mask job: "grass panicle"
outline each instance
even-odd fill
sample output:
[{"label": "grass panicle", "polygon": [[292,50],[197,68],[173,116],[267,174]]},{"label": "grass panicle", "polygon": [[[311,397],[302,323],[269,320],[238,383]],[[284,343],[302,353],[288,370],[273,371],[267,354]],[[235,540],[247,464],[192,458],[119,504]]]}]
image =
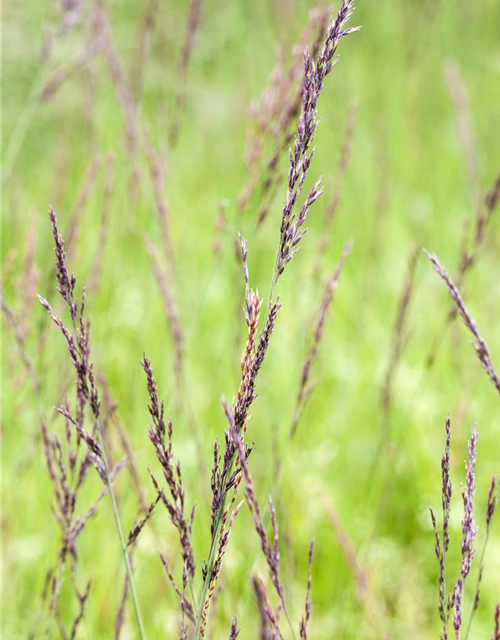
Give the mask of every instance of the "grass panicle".
[{"label": "grass panicle", "polygon": [[[61,407],[57,409],[74,428],[77,436],[86,443],[88,458],[96,470],[110,495],[116,527],[134,605],[139,635],[141,640],[145,639],[145,634],[129,558],[117,506],[113,485],[114,474],[108,463],[104,446],[100,424],[100,416],[101,404],[94,374],[93,364],[90,360],[90,324],[85,317],[85,288],[83,291],[81,303],[77,299],[75,293],[76,277],[68,271],[63,239],[59,232],[57,216],[51,207],[49,213],[55,245],[56,278],[58,283],[58,290],[67,307],[70,315],[72,328],[70,330],[55,313],[47,300],[39,296],[39,300],[64,337],[76,378],[76,407],[73,413],[68,407]],[[87,408],[90,409],[93,424],[91,433],[85,429],[84,424]]]},{"label": "grass panicle", "polygon": [[473,345],[481,365],[491,380],[500,395],[500,379],[493,365],[488,347],[486,343],[479,333],[477,326],[466,306],[457,288],[439,261],[436,255],[424,250],[427,256],[434,266],[436,271],[444,281],[455,304],[458,312],[464,324],[471,334],[473,338]]}]

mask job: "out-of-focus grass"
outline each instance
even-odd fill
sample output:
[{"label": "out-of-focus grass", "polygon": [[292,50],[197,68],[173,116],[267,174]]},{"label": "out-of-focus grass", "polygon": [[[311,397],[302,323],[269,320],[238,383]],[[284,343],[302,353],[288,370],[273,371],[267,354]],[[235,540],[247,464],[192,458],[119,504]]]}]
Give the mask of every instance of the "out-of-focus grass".
[{"label": "out-of-focus grass", "polygon": [[[424,364],[433,341],[443,330],[449,305],[442,285],[422,256],[408,319],[410,338],[395,379],[389,427],[394,444],[390,460],[376,460],[382,425],[380,395],[408,255],[414,242],[437,252],[453,274],[457,268],[464,219],[475,214],[443,68],[448,57],[457,58],[467,87],[480,164],[481,190],[489,188],[498,173],[498,106],[500,102],[500,6],[495,2],[361,2],[353,20],[364,29],[341,43],[341,58],[318,104],[321,118],[312,173],[325,176],[326,193],[311,215],[308,235],[279,288],[283,307],[259,384],[249,432],[256,445],[250,463],[262,500],[273,486],[275,456],[286,440],[312,315],[319,304],[322,286],[312,271],[323,230],[322,214],[331,191],[349,100],[358,101],[359,117],[343,198],[323,275],[332,270],[348,237],[356,242],[341,280],[314,377],[318,384],[284,464],[281,510],[283,567],[295,617],[301,615],[309,541],[317,538],[313,576],[311,637],[378,638],[389,629],[393,638],[434,638],[438,633],[436,564],[427,506],[440,504],[440,459],[447,413],[454,427],[453,470],[455,485],[450,570],[457,572],[460,532],[460,486],[469,428],[477,420],[480,439],[477,468],[479,541],[484,534],[484,508],[490,476],[499,471],[500,400],[478,365],[464,330],[456,323],[444,335],[435,367],[428,373]],[[284,186],[264,227],[256,231],[257,199],[240,218],[236,199],[247,178],[244,157],[249,102],[258,97],[268,82],[277,43],[288,49],[298,40],[310,5],[305,2],[206,2],[188,76],[187,101],[177,145],[168,151],[167,195],[178,267],[176,283],[187,340],[187,396],[197,427],[205,467],[210,465],[214,439],[225,427],[219,399],[235,393],[244,327],[242,279],[228,239],[219,258],[213,257],[212,246],[219,201],[226,200],[229,223],[248,237],[251,281],[265,295],[273,263]],[[130,198],[130,163],[124,142],[124,118],[102,58],[91,67],[96,86],[95,101],[85,108],[89,76],[76,72],[50,101],[37,105],[27,119],[27,132],[3,190],[2,264],[12,265],[3,281],[6,298],[17,313],[26,238],[32,224],[37,226],[36,262],[41,274],[40,293],[55,301],[52,245],[46,211],[51,202],[65,229],[93,155],[116,153],[116,181],[101,289],[88,303],[96,368],[105,373],[136,452],[145,483],[154,456],[147,437],[148,418],[145,385],[139,361],[144,348],[149,353],[175,424],[175,445],[182,462],[189,503],[198,503],[195,543],[198,559],[208,551],[209,480],[202,475],[186,417],[175,408],[173,350],[162,304],[141,239],[142,233],[159,234],[146,161],[140,156],[141,190],[137,201]],[[58,551],[59,533],[49,507],[51,492],[40,442],[39,413],[55,405],[71,369],[60,337],[54,329],[40,356],[36,356],[36,328],[47,319],[35,309],[33,338],[27,345],[43,385],[39,398],[24,380],[10,329],[4,324],[2,372],[4,638],[25,638],[38,614],[44,578]],[[5,2],[3,19],[3,160],[35,79],[71,59],[84,41],[80,26],[56,46],[50,70],[39,69],[43,30],[57,23],[58,13],[50,4]],[[166,151],[186,13],[185,3],[170,1],[159,7],[140,109],[140,122],[160,149]],[[109,505],[105,504],[80,540],[82,573],[94,581],[81,637],[110,638],[123,578]],[[236,613],[245,638],[256,637],[257,613],[248,577],[255,564],[264,571],[249,514],[243,511],[234,528],[224,570],[218,638]],[[176,632],[178,604],[163,577],[153,534],[145,533],[137,552],[137,584],[149,638]],[[498,219],[493,219],[477,267],[467,276],[466,287],[472,313],[499,364]],[[370,624],[356,590],[352,572],[329,521],[325,498],[330,497],[370,573],[374,591],[386,612],[378,626]],[[90,275],[96,254],[102,213],[103,173],[82,218],[76,261],[70,262],[82,286]],[[473,637],[489,637],[500,571],[499,527],[494,524]],[[145,3],[111,2],[108,8],[118,52],[129,65],[136,52],[138,25]],[[130,526],[136,514],[136,498],[126,474],[117,483],[124,522]],[[164,550],[180,573],[173,529],[163,514],[156,516]],[[100,488],[95,477],[87,488],[89,501]],[[378,207],[382,190],[388,206]],[[131,619],[126,637],[135,637]]]}]

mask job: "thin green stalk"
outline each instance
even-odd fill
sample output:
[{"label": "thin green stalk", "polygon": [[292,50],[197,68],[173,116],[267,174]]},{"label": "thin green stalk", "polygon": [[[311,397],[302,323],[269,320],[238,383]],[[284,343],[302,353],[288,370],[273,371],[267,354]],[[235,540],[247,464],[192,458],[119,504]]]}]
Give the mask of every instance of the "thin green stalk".
[{"label": "thin green stalk", "polygon": [[280,241],[276,255],[275,264],[272,278],[269,291],[269,295],[267,308],[266,315],[263,326],[265,327],[273,302],[274,292],[279,276],[278,271],[278,267],[280,252],[282,238],[280,234]]},{"label": "thin green stalk", "polygon": [[[121,548],[134,607],[140,640],[146,640],[146,636],[141,616],[140,607],[126,544],[124,537],[113,486],[109,476],[109,466],[106,454],[105,447],[99,422],[96,418],[95,427],[101,449],[103,464],[104,462],[105,478],[106,484],[111,501],[115,523]],[[78,331],[75,320],[73,317],[73,325],[76,336]]]},{"label": "thin green stalk", "polygon": [[[207,577],[204,583],[199,603],[196,625],[194,640],[201,640],[201,627],[204,607],[208,592],[211,577],[216,558],[218,542],[222,525],[222,521],[227,499],[227,494],[225,490],[223,496],[214,531],[212,538],[209,556],[207,562]],[[292,622],[289,616],[286,606],[284,606],[284,612],[293,638],[295,638],[295,634]],[[228,477],[232,476],[234,465],[234,458],[229,469]]]},{"label": "thin green stalk", "polygon": [[102,436],[99,423],[96,421],[96,428],[101,448],[105,471],[105,475],[106,483],[111,500],[114,518],[124,561],[135,613],[139,634],[140,640],[146,640],[146,636],[142,620],[138,598],[132,571],[123,532],[117,505],[116,499],[111,481],[109,475],[109,469]]},{"label": "thin green stalk", "polygon": [[[194,640],[201,640],[201,628],[205,603],[208,595],[208,591],[216,558],[219,538],[222,526],[223,515],[226,507],[227,497],[226,486],[227,482],[225,482],[223,490],[221,503],[217,517],[213,535],[212,536],[210,549],[207,562],[207,571],[200,598],[197,616]],[[232,476],[234,465],[234,456],[227,474],[227,479]]]},{"label": "thin green stalk", "polygon": [[487,527],[485,539],[480,558],[478,575],[472,599],[470,612],[464,640],[468,640],[469,636],[471,630],[472,622],[476,608],[476,601],[478,597],[479,593],[481,579],[484,562],[485,553],[489,537],[489,527]]},{"label": "thin green stalk", "polygon": [[35,76],[28,95],[25,101],[24,106],[15,124],[12,132],[5,152],[3,169],[2,174],[2,183],[5,183],[9,178],[14,164],[28,132],[29,128],[40,102],[40,92],[43,85],[43,81],[45,77],[43,64]]}]

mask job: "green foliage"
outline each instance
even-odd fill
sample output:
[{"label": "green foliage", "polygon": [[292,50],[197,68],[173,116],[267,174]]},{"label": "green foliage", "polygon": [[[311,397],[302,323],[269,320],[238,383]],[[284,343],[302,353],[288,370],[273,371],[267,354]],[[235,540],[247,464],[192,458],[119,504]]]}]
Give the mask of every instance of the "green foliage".
[{"label": "green foliage", "polygon": [[[317,387],[307,406],[297,436],[283,458],[282,494],[277,497],[284,575],[295,621],[302,615],[310,540],[316,536],[310,638],[369,638],[437,638],[437,570],[428,505],[440,505],[440,461],[447,413],[455,431],[452,470],[457,494],[452,519],[451,580],[459,567],[460,510],[458,491],[471,425],[478,422],[478,544],[485,532],[483,513],[491,476],[499,471],[500,399],[480,367],[459,322],[444,330],[450,303],[443,286],[424,256],[419,261],[408,317],[408,341],[393,380],[393,399],[386,427],[391,446],[378,455],[384,425],[381,394],[408,257],[414,243],[437,253],[453,277],[459,266],[464,219],[474,220],[476,211],[443,67],[449,58],[457,59],[466,86],[479,163],[479,191],[489,190],[498,174],[498,106],[500,102],[499,3],[494,0],[443,2],[361,2],[352,20],[364,29],[340,44],[340,60],[320,100],[320,119],[312,176],[324,175],[325,194],[314,207],[301,251],[278,285],[282,308],[261,377],[247,437],[256,444],[249,463],[261,501],[274,489],[274,465],[286,442],[314,315],[320,304],[324,280],[333,270],[348,237],[355,243],[341,279],[313,375]],[[188,417],[176,401],[174,350],[162,302],[142,239],[146,232],[160,245],[160,233],[147,161],[140,148],[137,157],[141,180],[137,198],[131,192],[131,160],[125,140],[125,119],[103,57],[71,75],[49,101],[37,102],[35,89],[85,47],[87,26],[78,25],[57,43],[48,66],[39,62],[44,28],[55,30],[60,17],[52,3],[5,2],[3,10],[3,157],[9,173],[3,186],[2,256],[4,297],[20,320],[25,312],[24,256],[31,228],[36,227],[37,291],[52,302],[56,300],[48,205],[55,207],[64,235],[93,156],[116,153],[116,173],[101,287],[88,300],[95,368],[104,373],[135,452],[144,486],[154,495],[145,467],[156,465],[148,434],[147,392],[139,360],[147,350],[175,427],[174,437],[190,505],[198,504],[193,538],[198,559],[208,552],[210,505],[209,476],[214,441],[226,427],[219,397],[236,393],[244,336],[244,282],[229,237],[223,236],[220,256],[212,252],[219,206],[224,201],[229,227],[248,238],[250,283],[266,296],[277,244],[285,181],[264,225],[257,229],[258,195],[241,214],[237,199],[248,178],[244,157],[249,105],[266,88],[279,44],[287,54],[300,37],[310,5],[304,1],[205,2],[186,80],[186,105],[176,146],[169,148],[187,10],[185,1],[158,3],[138,122],[167,160],[166,188],[177,271],[175,283],[186,340],[186,398],[200,440],[193,443]],[[37,305],[26,320],[32,328],[25,343],[41,382],[41,394],[35,394],[24,372],[10,327],[4,318],[2,373],[4,639],[27,637],[42,612],[41,590],[59,549],[59,531],[49,507],[52,496],[40,435],[40,412],[49,414],[51,430],[62,426],[51,410],[73,375],[61,338]],[[82,579],[93,579],[81,638],[111,638],[123,582],[123,566],[115,539],[110,505],[105,500],[80,540]],[[135,576],[149,639],[177,633],[178,598],[166,582],[156,550],[166,552],[179,582],[182,569],[174,532],[164,513],[154,516],[159,537],[147,529],[137,547]],[[242,639],[257,637],[258,616],[250,581],[251,570],[266,571],[249,514],[244,508],[236,523],[226,555],[216,637],[227,637],[232,616],[237,615]],[[500,367],[498,272],[499,212],[492,219],[476,265],[466,277],[463,292],[496,362]],[[341,205],[320,276],[313,274],[326,206],[330,199],[350,100],[358,103],[358,122]],[[78,277],[77,288],[89,282],[95,262],[102,219],[105,173],[102,169],[82,216],[76,252],[69,251],[70,267]],[[145,2],[110,2],[108,10],[118,55],[132,69]],[[494,522],[473,637],[490,637],[500,572],[499,528]],[[332,503],[368,571],[379,614],[369,613],[330,518]],[[127,531],[137,516],[137,496],[125,471],[117,481],[119,509]],[[101,488],[93,473],[81,501],[88,506]],[[71,597],[64,589],[60,607],[65,620],[77,613]],[[426,369],[426,360],[436,337],[440,344],[434,368]],[[26,126],[18,152],[9,159],[10,142]],[[130,609],[123,638],[135,637]],[[286,151],[280,164],[283,179],[288,168]],[[42,329],[48,342],[39,347]]]}]

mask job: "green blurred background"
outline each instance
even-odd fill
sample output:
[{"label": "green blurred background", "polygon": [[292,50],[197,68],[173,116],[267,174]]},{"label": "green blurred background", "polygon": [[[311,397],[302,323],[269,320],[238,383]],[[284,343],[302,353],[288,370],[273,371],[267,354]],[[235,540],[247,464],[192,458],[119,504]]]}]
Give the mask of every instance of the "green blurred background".
[{"label": "green blurred background", "polygon": [[[381,396],[393,346],[393,332],[412,247],[434,250],[453,276],[458,271],[465,220],[473,224],[480,196],[492,186],[499,172],[500,62],[500,4],[495,0],[443,2],[423,0],[360,2],[351,24],[362,24],[362,31],[340,42],[340,59],[320,97],[317,148],[310,175],[324,177],[325,194],[314,206],[301,250],[279,283],[281,310],[252,411],[248,438],[256,443],[249,463],[261,501],[274,489],[276,458],[282,457],[283,475],[279,504],[283,577],[294,621],[302,615],[309,542],[315,537],[310,638],[438,638],[437,571],[428,507],[440,508],[440,462],[447,414],[453,426],[452,471],[455,484],[450,561],[450,583],[459,569],[461,501],[459,491],[470,428],[478,422],[477,515],[479,547],[484,541],[484,509],[491,476],[500,471],[500,399],[476,360],[465,330],[457,321],[445,330],[451,302],[426,257],[420,254],[407,318],[405,347],[394,374],[391,410],[384,417]],[[3,316],[2,401],[3,477],[3,638],[26,638],[33,628],[44,629],[43,584],[60,546],[59,530],[49,508],[52,497],[40,436],[40,415],[48,415],[51,433],[63,428],[52,412],[73,373],[61,338],[33,298],[33,287],[58,307],[48,204],[57,211],[63,233],[67,230],[92,163],[98,154],[102,164],[81,216],[77,238],[68,255],[80,287],[91,280],[98,255],[103,251],[102,280],[88,298],[94,367],[105,376],[133,448],[149,499],[154,495],[145,468],[156,463],[148,437],[147,393],[139,360],[146,349],[175,426],[174,444],[183,466],[188,505],[197,504],[194,539],[199,566],[209,546],[210,470],[214,440],[226,427],[219,399],[237,392],[240,353],[245,339],[243,278],[231,244],[237,230],[248,238],[251,284],[266,296],[278,239],[288,157],[281,153],[279,191],[265,223],[258,228],[259,191],[241,212],[237,199],[250,178],[245,156],[249,131],[256,129],[248,108],[266,89],[280,46],[288,63],[314,4],[299,0],[201,1],[198,27],[185,79],[179,73],[189,7],[179,0],[155,4],[141,91],[132,83],[138,103],[138,141],[134,158],[126,139],[126,117],[103,53],[75,69],[48,100],[38,98],[49,77],[79,58],[92,37],[92,2],[84,3],[75,24],[60,32],[64,16],[59,2],[3,3],[3,288],[42,386],[38,394],[26,375],[7,316]],[[109,503],[105,500],[79,541],[81,578],[93,580],[81,638],[111,638],[124,580]],[[165,164],[165,189],[176,261],[175,289],[186,340],[186,376],[182,399],[177,396],[171,332],[143,240],[147,233],[161,252],[160,230],[144,145],[146,131]],[[138,543],[135,577],[149,638],[175,637],[179,620],[177,597],[165,580],[157,552],[160,547],[181,579],[176,533],[162,510]],[[231,616],[237,615],[243,639],[258,636],[258,613],[249,578],[254,569],[267,573],[248,510],[243,509],[235,524],[225,563],[214,638],[227,637]],[[499,221],[493,216],[476,265],[464,279],[463,293],[493,356],[500,364]],[[338,289],[313,374],[316,385],[293,443],[286,447],[301,371],[324,285],[349,237],[355,241]],[[116,53],[133,82],[148,2],[113,1],[105,4]],[[496,521],[489,544],[480,603],[471,638],[491,637],[494,603],[500,594],[500,528]],[[350,103],[358,109],[351,157],[329,247],[318,272],[317,255],[326,232],[323,214],[335,194],[335,180]],[[457,64],[465,93],[473,153],[464,150],[456,109],[445,76],[446,64]],[[127,530],[137,515],[137,494],[126,470],[117,481],[120,511]],[[100,242],[108,153],[116,157],[108,241],[103,249]],[[370,586],[361,592],[341,535],[347,536]],[[62,619],[69,620],[77,609],[67,581],[61,597]],[[92,473],[79,505],[84,511],[101,488]],[[130,609],[122,638],[137,637]],[[220,209],[224,210],[230,234],[216,230]],[[465,603],[467,613],[478,566],[475,562]],[[440,346],[432,369],[425,364],[436,340]],[[168,137],[177,117],[180,131],[174,145]],[[178,90],[185,91],[185,109],[177,109]],[[52,42],[50,55],[42,56],[45,43]]]}]

